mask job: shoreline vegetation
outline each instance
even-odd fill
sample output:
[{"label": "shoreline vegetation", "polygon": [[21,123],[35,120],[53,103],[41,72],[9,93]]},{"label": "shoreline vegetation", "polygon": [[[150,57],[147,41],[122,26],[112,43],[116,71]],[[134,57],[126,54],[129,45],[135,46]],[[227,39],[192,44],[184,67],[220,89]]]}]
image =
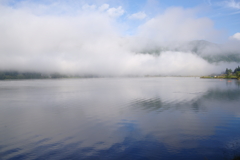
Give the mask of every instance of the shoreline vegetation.
[{"label": "shoreline vegetation", "polygon": [[0,80],[18,80],[35,79],[54,79],[71,78],[95,78],[98,76],[90,75],[85,75],[81,76],[75,75],[66,75],[58,73],[44,74],[45,73],[31,72],[26,72],[10,71],[0,71]]},{"label": "shoreline vegetation", "polygon": [[195,78],[200,76],[188,76],[174,75],[176,76],[170,75],[171,76],[163,75],[141,75],[143,76],[136,75],[118,76],[106,76],[88,75],[68,75],[57,73],[47,74],[36,72],[26,72],[8,71],[0,71],[0,81],[3,80],[19,80],[36,79],[60,79],[77,78],[105,78],[122,77],[134,78],[141,77],[149,78],[154,77],[195,77]]},{"label": "shoreline vegetation", "polygon": [[214,79],[236,79],[240,80],[240,67],[238,66],[233,72],[232,69],[230,69],[226,68],[226,70],[223,74],[217,75],[203,76],[199,78]]},{"label": "shoreline vegetation", "polygon": [[[36,79],[54,79],[73,78],[100,78],[100,76],[92,75],[69,75],[57,73],[52,73],[46,74],[48,73],[31,72],[27,72],[9,71],[0,71],[0,80],[17,80]],[[240,80],[240,68],[239,66],[233,71],[230,69],[226,68],[226,70],[224,73],[216,75],[203,76],[199,78],[210,79],[236,79]],[[168,76],[158,75],[153,76],[149,75],[144,75],[146,76],[139,76],[142,77],[170,77]],[[170,76],[171,77],[198,77],[200,76],[183,76],[177,75],[179,76]],[[136,76],[126,76],[129,77],[140,77],[135,75]],[[112,77],[110,76],[102,76],[105,77]]]}]

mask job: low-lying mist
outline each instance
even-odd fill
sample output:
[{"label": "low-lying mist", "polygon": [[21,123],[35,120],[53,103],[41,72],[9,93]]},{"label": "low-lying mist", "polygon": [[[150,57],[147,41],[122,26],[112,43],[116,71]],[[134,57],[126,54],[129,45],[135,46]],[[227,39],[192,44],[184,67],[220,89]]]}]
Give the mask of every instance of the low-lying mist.
[{"label": "low-lying mist", "polygon": [[[52,6],[28,4],[12,7],[0,4],[0,71],[7,71],[55,73],[74,75],[122,76],[165,75],[203,75],[215,73],[220,73],[227,68],[234,68],[238,66],[240,61],[240,40],[233,36],[223,43],[224,36],[221,31],[214,29],[214,25],[211,19],[197,17],[195,9],[172,8],[168,9],[163,13],[152,18],[149,18],[137,28],[135,35],[126,35],[125,32],[127,24],[119,20],[119,16],[123,14],[119,8],[112,8],[108,5],[101,5],[93,7],[88,6],[72,12],[65,8],[64,13],[54,10],[50,12]],[[221,44],[217,41],[221,38]],[[56,7],[64,7],[60,5]]]}]

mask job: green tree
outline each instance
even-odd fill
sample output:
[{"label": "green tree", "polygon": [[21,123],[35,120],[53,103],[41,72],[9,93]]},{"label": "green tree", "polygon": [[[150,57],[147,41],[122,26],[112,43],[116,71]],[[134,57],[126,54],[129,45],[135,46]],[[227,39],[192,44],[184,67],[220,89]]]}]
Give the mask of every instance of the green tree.
[{"label": "green tree", "polygon": [[228,72],[228,68],[226,68],[225,74],[229,73]]},{"label": "green tree", "polygon": [[240,67],[238,66],[234,71],[234,73],[237,73],[237,71],[240,71]]},{"label": "green tree", "polygon": [[237,71],[236,74],[237,79],[240,80],[240,71]]},{"label": "green tree", "polygon": [[226,69],[225,74],[226,72],[226,78],[230,78],[232,74],[232,70],[227,68]]}]

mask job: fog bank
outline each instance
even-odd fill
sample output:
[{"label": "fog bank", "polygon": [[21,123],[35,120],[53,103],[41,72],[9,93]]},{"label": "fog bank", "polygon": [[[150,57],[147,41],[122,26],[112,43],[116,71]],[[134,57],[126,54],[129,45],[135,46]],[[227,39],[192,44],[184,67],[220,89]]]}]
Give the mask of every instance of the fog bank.
[{"label": "fog bank", "polygon": [[[203,75],[222,72],[227,68],[234,68],[240,63],[237,61],[216,60],[210,61],[205,57],[233,54],[238,57],[240,54],[240,40],[236,38],[238,34],[229,38],[224,44],[200,46],[202,44],[194,44],[202,49],[198,51],[194,51],[194,47],[190,44],[195,40],[204,40],[214,42],[224,37],[221,31],[214,29],[214,24],[211,19],[205,17],[201,18],[197,17],[197,9],[170,8],[153,18],[149,18],[142,24],[138,28],[135,35],[128,35],[124,34],[125,24],[118,19],[125,13],[123,6],[113,7],[108,4],[94,5],[82,4],[82,8],[71,12],[69,8],[59,4],[53,5],[37,5],[28,3],[24,3],[15,7],[11,7],[0,3],[0,70],[9,70],[39,72],[49,73],[56,72],[67,74],[90,74],[104,76],[151,75]],[[158,50],[156,55],[153,51]]]}]

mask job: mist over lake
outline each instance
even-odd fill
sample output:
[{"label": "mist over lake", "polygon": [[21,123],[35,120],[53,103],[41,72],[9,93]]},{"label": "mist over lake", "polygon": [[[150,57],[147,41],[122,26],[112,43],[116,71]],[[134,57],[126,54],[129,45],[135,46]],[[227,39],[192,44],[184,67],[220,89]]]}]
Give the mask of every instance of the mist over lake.
[{"label": "mist over lake", "polygon": [[236,80],[207,79],[176,77],[163,77],[159,78],[107,78],[39,80],[0,81],[0,159],[6,160],[47,159],[59,160],[68,159],[167,159],[197,160],[210,159],[225,160],[240,155],[240,83]]},{"label": "mist over lake", "polygon": [[234,0],[220,1],[213,0],[199,1],[179,1],[172,4],[170,1],[150,0],[144,0],[140,2],[125,0],[121,1],[109,0],[73,0],[70,2],[64,0],[58,1],[54,0],[50,1],[41,0],[37,1],[17,0],[10,1],[0,0],[0,71],[36,72],[46,74],[51,74],[56,73],[68,75],[77,75],[82,76],[86,75],[103,76],[136,76],[155,75],[174,76],[178,75],[191,76],[202,76],[210,74],[219,74],[227,68],[235,69],[240,63],[240,35],[238,19],[239,9],[239,3]]}]

